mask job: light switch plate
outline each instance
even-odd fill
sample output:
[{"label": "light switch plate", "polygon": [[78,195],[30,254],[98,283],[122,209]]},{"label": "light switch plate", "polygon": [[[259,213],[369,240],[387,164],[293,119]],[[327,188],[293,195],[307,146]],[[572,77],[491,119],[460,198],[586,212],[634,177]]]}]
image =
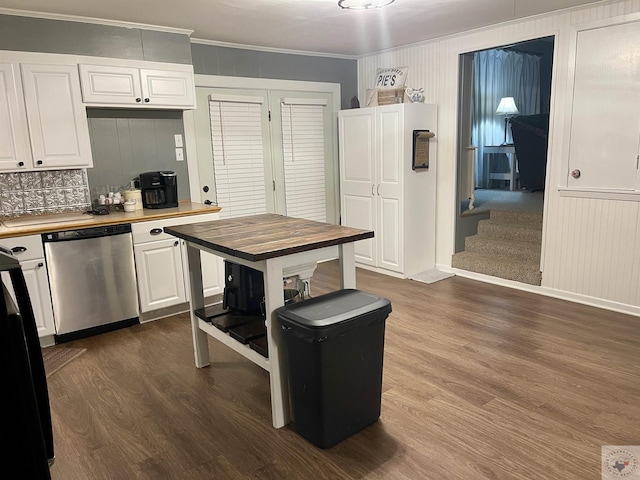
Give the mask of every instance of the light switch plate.
[{"label": "light switch plate", "polygon": [[175,143],[175,147],[183,147],[183,139],[182,134],[175,134],[174,137]]},{"label": "light switch plate", "polygon": [[184,159],[184,157],[183,148],[177,148],[175,149],[176,161],[183,161]]}]

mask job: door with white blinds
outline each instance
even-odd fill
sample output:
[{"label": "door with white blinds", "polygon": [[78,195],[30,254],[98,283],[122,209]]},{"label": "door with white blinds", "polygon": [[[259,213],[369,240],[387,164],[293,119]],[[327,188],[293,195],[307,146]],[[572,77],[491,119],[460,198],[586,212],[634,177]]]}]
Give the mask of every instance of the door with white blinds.
[{"label": "door with white blinds", "polygon": [[208,105],[207,112],[196,111],[196,133],[198,145],[198,169],[201,185],[214,185],[216,202],[222,207],[221,218],[227,218],[269,212],[333,223],[337,223],[338,199],[336,173],[334,121],[332,93],[318,92],[207,88],[197,89],[198,105]]},{"label": "door with white blinds", "polygon": [[281,98],[280,103],[282,142],[282,165],[284,173],[284,198],[286,215],[289,216],[324,222],[327,220],[326,195],[325,162],[324,114],[327,107],[327,101],[323,99],[306,98]]},{"label": "door with white blinds", "polygon": [[335,133],[331,94],[320,92],[283,91],[273,90],[269,92],[270,101],[272,142],[272,154],[277,195],[275,199],[278,212],[289,216],[333,223],[337,223],[337,182],[335,178],[337,174],[337,161],[334,157]]},{"label": "door with white blinds", "polygon": [[273,211],[273,207],[268,205],[268,186],[265,180],[266,170],[271,169],[264,153],[268,145],[268,138],[264,131],[263,110],[264,98],[259,96],[221,95],[211,94],[208,101],[211,136],[211,148],[213,159],[216,199],[219,205],[224,206],[221,212],[221,218],[227,218],[258,214]]}]

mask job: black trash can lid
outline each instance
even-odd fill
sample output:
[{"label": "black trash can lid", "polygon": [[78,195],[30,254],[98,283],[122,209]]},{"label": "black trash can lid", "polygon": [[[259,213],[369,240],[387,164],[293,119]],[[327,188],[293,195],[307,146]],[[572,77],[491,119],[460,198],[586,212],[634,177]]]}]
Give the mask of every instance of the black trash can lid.
[{"label": "black trash can lid", "polygon": [[354,289],[343,289],[279,308],[276,313],[286,332],[290,330],[297,336],[309,341],[324,339],[340,335],[351,329],[364,325],[383,322],[391,311],[391,304],[388,299],[366,292]]}]

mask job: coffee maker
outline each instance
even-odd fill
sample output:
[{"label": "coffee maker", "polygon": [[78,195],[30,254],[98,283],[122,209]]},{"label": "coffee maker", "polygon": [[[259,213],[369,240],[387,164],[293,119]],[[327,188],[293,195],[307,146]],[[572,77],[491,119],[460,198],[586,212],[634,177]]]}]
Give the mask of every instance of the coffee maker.
[{"label": "coffee maker", "polygon": [[177,177],[175,172],[171,171],[157,171],[141,173],[139,177],[143,207],[146,208],[153,208],[157,209],[174,207],[178,207],[177,182]]}]

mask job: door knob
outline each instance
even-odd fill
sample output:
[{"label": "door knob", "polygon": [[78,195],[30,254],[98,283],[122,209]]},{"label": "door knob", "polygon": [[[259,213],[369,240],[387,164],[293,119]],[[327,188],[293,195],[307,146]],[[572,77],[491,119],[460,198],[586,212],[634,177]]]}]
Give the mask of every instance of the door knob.
[{"label": "door knob", "polygon": [[579,169],[575,169],[571,171],[571,176],[576,179],[580,178],[581,174],[581,171]]}]

